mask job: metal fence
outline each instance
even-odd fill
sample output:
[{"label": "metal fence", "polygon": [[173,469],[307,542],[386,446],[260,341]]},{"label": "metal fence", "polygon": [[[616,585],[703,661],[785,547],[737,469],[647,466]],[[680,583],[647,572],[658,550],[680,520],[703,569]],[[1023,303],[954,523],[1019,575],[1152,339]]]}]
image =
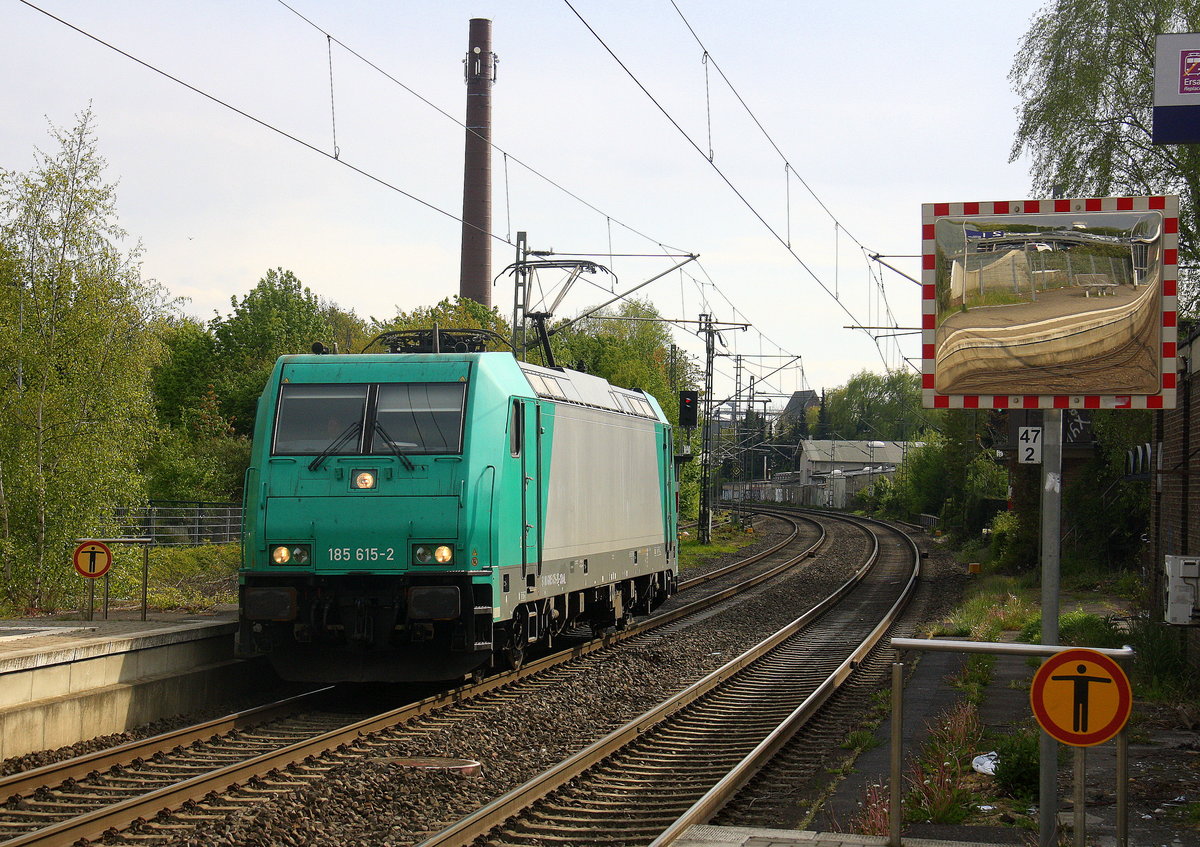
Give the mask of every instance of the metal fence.
[{"label": "metal fence", "polygon": [[151,500],[146,507],[124,510],[116,516],[120,527],[120,535],[150,537],[156,546],[192,546],[204,544],[229,543],[239,542],[242,526],[242,508],[240,504],[202,501],[183,501]]}]

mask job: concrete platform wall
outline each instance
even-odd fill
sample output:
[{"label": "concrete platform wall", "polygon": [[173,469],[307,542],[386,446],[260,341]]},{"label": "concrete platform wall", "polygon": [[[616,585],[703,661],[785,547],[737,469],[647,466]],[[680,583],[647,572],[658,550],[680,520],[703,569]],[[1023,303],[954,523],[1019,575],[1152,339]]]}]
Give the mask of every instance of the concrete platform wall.
[{"label": "concrete platform wall", "polygon": [[216,704],[260,686],[264,678],[271,679],[271,670],[256,662],[245,662],[233,659],[233,623],[154,628],[117,637],[71,637],[65,634],[54,643],[0,651],[0,759],[68,745],[85,739],[120,732],[151,721]]}]

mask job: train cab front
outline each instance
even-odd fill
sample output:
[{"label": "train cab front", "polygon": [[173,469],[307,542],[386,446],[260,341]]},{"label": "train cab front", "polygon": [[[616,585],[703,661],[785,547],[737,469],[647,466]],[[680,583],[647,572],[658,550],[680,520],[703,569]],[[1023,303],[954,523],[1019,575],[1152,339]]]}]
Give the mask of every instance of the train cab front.
[{"label": "train cab front", "polygon": [[241,618],[239,636],[240,655],[266,655],[281,678],[314,682],[439,680],[459,678],[488,663],[492,648],[490,589],[474,584],[469,576],[449,574],[403,576],[368,572],[337,575],[308,574],[246,575],[240,589]]},{"label": "train cab front", "polygon": [[397,681],[454,679],[470,673],[491,659],[492,607],[490,579],[464,540],[461,494],[463,423],[469,365],[460,362],[451,367],[410,369],[407,382],[396,382],[396,368],[359,367],[358,376],[378,374],[393,381],[323,383],[321,364],[284,366],[275,399],[264,397],[256,431],[270,433],[258,444],[247,483],[244,565],[240,575],[239,655],[266,655],[282,678],[305,681]]}]

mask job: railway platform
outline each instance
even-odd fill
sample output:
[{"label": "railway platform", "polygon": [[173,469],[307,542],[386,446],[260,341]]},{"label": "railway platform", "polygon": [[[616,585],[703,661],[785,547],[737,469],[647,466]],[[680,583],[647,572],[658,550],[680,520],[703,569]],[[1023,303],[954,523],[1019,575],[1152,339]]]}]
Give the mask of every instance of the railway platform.
[{"label": "railway platform", "polygon": [[233,635],[236,629],[236,610],[225,610],[213,616],[164,615],[152,620],[73,620],[17,619],[0,620],[0,759],[68,745],[86,739],[122,731],[164,717],[226,701],[245,690],[266,671],[258,664],[233,659]]},{"label": "railway platform", "polygon": [[[744,827],[725,827],[706,825],[698,825],[690,828],[674,844],[678,847],[874,847],[888,844],[887,836],[871,836],[846,833],[791,830],[778,830]],[[902,842],[905,847],[1006,847],[987,843],[939,840],[906,837]]]}]

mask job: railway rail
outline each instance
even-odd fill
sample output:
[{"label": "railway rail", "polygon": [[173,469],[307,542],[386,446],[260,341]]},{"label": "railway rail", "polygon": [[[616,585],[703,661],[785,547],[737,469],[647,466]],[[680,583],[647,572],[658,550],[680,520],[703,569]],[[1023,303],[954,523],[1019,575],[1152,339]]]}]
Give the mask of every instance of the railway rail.
[{"label": "railway rail", "polygon": [[[625,641],[657,636],[733,596],[772,579],[812,555],[826,538],[814,523],[791,517],[792,531],[783,541],[757,555],[680,583],[681,594],[733,576],[747,568],[758,572],[708,596],[558,654],[533,662],[521,669],[449,691],[385,713],[346,724],[345,717],[311,711],[327,689],[305,701],[292,700],[90,755],[0,779],[0,796],[9,798],[0,811],[0,846],[13,847],[29,844],[71,844],[82,838],[94,838],[154,817],[165,808],[188,808],[185,817],[205,818],[238,810],[241,801],[202,800],[209,794],[254,782],[257,793],[286,791],[323,776],[328,769],[313,758],[366,736],[547,673],[557,665],[576,660]],[[166,835],[180,824],[141,823],[142,839]],[[282,770],[306,760],[310,763],[283,775]],[[802,544],[798,552],[786,548]]]},{"label": "railway rail", "polygon": [[484,841],[490,845],[594,844],[599,845],[671,844],[689,825],[708,821],[795,735],[881,639],[914,592],[920,556],[909,538],[891,530],[890,542],[881,547],[878,542],[863,567],[833,595],[733,661],[564,762],[421,843],[419,847],[447,847]]}]

